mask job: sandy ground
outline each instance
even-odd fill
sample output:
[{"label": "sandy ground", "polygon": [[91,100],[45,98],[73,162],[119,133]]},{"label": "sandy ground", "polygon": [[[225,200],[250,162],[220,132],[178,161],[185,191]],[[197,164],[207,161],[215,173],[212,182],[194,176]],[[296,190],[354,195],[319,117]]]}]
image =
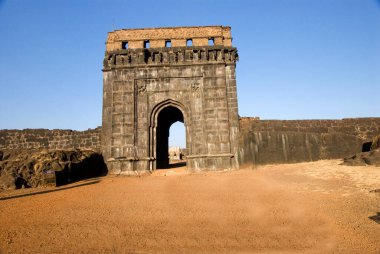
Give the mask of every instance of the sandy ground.
[{"label": "sandy ground", "polygon": [[226,172],[186,173],[184,167],[157,171],[152,176],[136,177],[109,176],[75,183],[58,188],[28,189],[0,193],[0,253],[380,253],[380,178],[380,167],[361,167],[340,166],[338,159],[308,163],[262,166],[253,170],[247,169]]}]

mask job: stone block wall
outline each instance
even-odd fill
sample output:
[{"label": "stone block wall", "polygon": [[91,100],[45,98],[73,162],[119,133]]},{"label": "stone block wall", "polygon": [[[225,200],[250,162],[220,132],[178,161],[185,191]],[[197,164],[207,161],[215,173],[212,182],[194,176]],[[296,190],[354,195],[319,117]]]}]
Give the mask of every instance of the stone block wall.
[{"label": "stone block wall", "polygon": [[380,118],[354,118],[338,120],[261,120],[254,118],[245,117],[240,119],[239,160],[240,164],[257,164],[290,163],[327,159],[342,158],[360,152],[364,143],[371,141],[373,137],[380,134]]},{"label": "stone block wall", "polygon": [[188,152],[187,158],[188,168],[196,170],[207,169],[236,168],[237,141],[239,125],[238,120],[235,69],[237,58],[236,47],[211,47],[173,48],[152,48],[148,50],[134,49],[120,51],[107,54],[104,60],[103,121],[103,130],[102,139],[103,155],[107,162],[110,172],[125,173],[156,168],[160,151],[168,151],[164,146],[158,144],[168,137],[159,132],[160,127],[167,124],[171,119],[159,123],[159,116],[164,108],[173,107],[179,109],[182,113],[186,130],[186,136]]},{"label": "stone block wall", "polygon": [[[260,120],[256,118],[244,117],[240,119],[239,152],[239,161],[240,165],[249,164],[263,164],[290,163],[340,158],[354,154],[361,151],[363,143],[371,141],[373,137],[380,134],[380,118],[354,118],[338,120]],[[53,149],[87,149],[100,151],[101,143],[101,127],[84,131],[35,129],[13,130],[0,130],[0,149],[36,149],[40,148]]]},{"label": "stone block wall", "polygon": [[227,26],[193,26],[191,27],[173,27],[153,28],[131,29],[126,29],[116,30],[108,33],[106,45],[106,51],[109,52],[122,49],[139,49],[147,47],[144,43],[149,42],[149,48],[166,48],[166,42],[170,42],[172,47],[186,47],[188,39],[192,41],[192,46],[209,46],[209,39],[212,39],[215,46],[232,46],[231,28]]},{"label": "stone block wall", "polygon": [[101,127],[94,129],[89,129],[85,131],[62,130],[58,129],[51,130],[45,129],[35,129],[13,130],[0,130],[0,149],[37,149],[41,148],[50,149],[86,149],[100,151],[101,139]]}]

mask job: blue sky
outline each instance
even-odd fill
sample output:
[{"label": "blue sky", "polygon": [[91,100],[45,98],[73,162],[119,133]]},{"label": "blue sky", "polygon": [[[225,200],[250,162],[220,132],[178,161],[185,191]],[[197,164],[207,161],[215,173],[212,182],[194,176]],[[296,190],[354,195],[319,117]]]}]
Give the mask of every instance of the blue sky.
[{"label": "blue sky", "polygon": [[237,67],[237,77],[239,112],[240,116],[258,116],[264,119],[330,119],[354,117],[380,116],[380,1],[372,0],[288,0],[214,1],[208,0],[138,1],[74,0],[70,1],[46,0],[0,0],[0,129],[45,128],[63,128],[81,130],[101,125],[102,99],[102,61],[104,54],[107,32],[116,29],[150,27],[209,25],[227,25],[232,27],[233,43],[238,49],[240,57]]}]

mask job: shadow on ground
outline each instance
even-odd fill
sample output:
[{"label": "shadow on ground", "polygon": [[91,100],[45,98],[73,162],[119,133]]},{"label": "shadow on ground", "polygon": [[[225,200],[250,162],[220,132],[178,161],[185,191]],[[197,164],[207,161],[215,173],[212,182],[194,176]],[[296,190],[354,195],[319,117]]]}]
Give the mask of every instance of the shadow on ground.
[{"label": "shadow on ground", "polygon": [[[0,197],[0,201],[19,198],[31,196],[45,194],[60,191],[71,189],[84,186],[96,184],[100,182],[100,180],[92,179],[93,181],[75,185],[63,187],[59,187],[54,189],[45,190],[36,192],[26,193],[12,196]],[[90,179],[86,180],[89,181]]]},{"label": "shadow on ground", "polygon": [[167,169],[177,168],[181,167],[186,166],[186,161],[181,161],[177,162],[173,162],[169,164],[167,168],[164,169]]},{"label": "shadow on ground", "polygon": [[107,175],[108,174],[108,170],[102,155],[97,153],[92,153],[89,157],[78,163],[73,163],[67,164],[71,166],[64,167],[64,170],[55,172],[55,183],[56,187],[79,181]]},{"label": "shadow on ground", "polygon": [[377,212],[377,214],[373,216],[367,217],[370,219],[374,221],[379,224],[380,224],[380,212]]}]

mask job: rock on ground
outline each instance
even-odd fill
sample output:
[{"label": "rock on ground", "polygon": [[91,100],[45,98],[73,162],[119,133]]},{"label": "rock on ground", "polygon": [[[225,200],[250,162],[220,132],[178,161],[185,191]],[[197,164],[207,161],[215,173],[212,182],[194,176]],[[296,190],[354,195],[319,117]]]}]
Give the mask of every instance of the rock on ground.
[{"label": "rock on ground", "polygon": [[103,175],[107,173],[106,167],[104,163],[102,155],[96,152],[89,150],[50,150],[42,149],[34,150],[27,149],[23,150],[6,150],[0,151],[0,189],[15,189],[33,187],[37,187],[49,185],[60,185],[86,178]]},{"label": "rock on ground", "polygon": [[362,166],[369,165],[380,166],[380,148],[378,148],[367,152],[363,152],[355,155],[351,157],[344,158],[342,165],[355,166]]},{"label": "rock on ground", "polygon": [[356,154],[350,157],[344,158],[343,161],[342,165],[355,166],[364,166],[369,165],[380,166],[380,134],[373,139],[370,151]]}]

